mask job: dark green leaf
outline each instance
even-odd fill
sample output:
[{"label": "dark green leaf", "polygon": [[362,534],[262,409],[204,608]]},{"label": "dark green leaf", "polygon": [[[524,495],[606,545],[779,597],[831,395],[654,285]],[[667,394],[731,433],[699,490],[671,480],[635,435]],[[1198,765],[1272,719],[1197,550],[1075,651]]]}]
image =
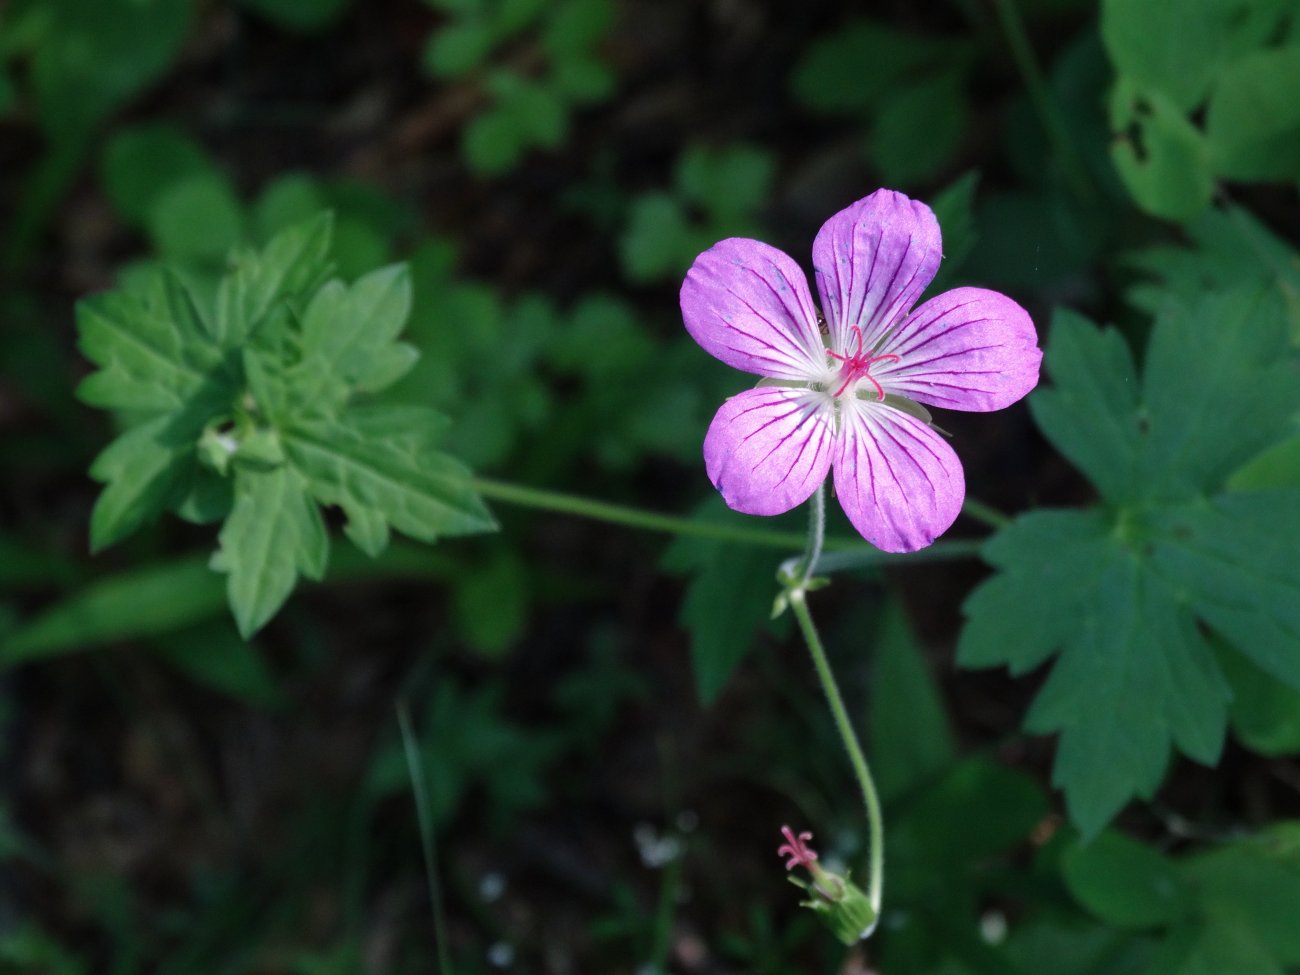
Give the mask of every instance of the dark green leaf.
[{"label": "dark green leaf", "polygon": [[876,641],[870,712],[871,765],[881,799],[887,803],[932,778],[952,764],[956,756],[956,746],[939,690],[899,603],[891,600],[887,605]]},{"label": "dark green leaf", "polygon": [[1137,371],[1125,340],[1114,330],[1101,331],[1081,316],[1063,309],[1053,316],[1045,362],[1054,382],[1051,388],[1040,387],[1028,401],[1035,420],[1056,447],[1080,468],[1109,500],[1126,500],[1142,489],[1135,481],[1139,433]]},{"label": "dark green leaf", "polygon": [[102,163],[102,176],[109,198],[123,218],[137,226],[143,226],[159,195],[173,184],[190,177],[215,174],[215,167],[202,148],[175,126],[164,124],[138,126],[121,131],[107,144]]},{"label": "dark green leaf", "polygon": [[1245,746],[1264,755],[1283,756],[1300,753],[1300,692],[1279,682],[1240,653],[1226,647],[1219,647],[1218,661],[1234,690],[1229,716],[1234,734]]},{"label": "dark green leaf", "polygon": [[1178,870],[1178,865],[1149,847],[1118,833],[1106,830],[1086,845],[1076,844],[1067,851],[1063,859],[1063,876],[1074,897],[1100,919],[1121,928],[1134,927],[1140,928],[1167,925],[1187,916],[1193,908],[1192,888]]},{"label": "dark green leaf", "polygon": [[965,94],[966,85],[965,72],[959,69],[932,73],[909,84],[897,86],[880,106],[875,116],[868,147],[869,155],[888,185],[909,186],[931,179],[944,170],[960,146],[965,133],[968,110]]}]

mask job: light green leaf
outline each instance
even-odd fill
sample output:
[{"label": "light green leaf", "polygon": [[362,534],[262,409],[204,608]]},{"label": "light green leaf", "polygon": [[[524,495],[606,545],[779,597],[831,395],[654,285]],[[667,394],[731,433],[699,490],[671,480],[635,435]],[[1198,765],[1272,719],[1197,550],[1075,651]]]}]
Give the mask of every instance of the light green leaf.
[{"label": "light green leaf", "polygon": [[1133,79],[1139,87],[1165,94],[1176,111],[1185,112],[1202,104],[1217,74],[1227,62],[1267,41],[1285,15],[1290,0],[1186,0],[1103,0],[1101,7],[1101,33],[1108,52],[1119,74]]},{"label": "light green leaf", "polygon": [[321,214],[311,220],[287,229],[276,235],[260,252],[241,250],[233,258],[234,270],[223,278],[218,288],[211,326],[214,338],[225,348],[237,347],[256,331],[280,303],[314,293],[330,273],[329,253],[332,236],[332,217],[328,214]]},{"label": "light green leaf", "polygon": [[1115,138],[1111,145],[1111,159],[1127,189],[1141,208],[1154,216],[1176,221],[1189,220],[1203,211],[1211,201],[1215,186],[1209,149],[1202,134],[1170,99],[1157,90],[1142,90],[1127,78],[1121,78],[1110,100],[1110,119]]},{"label": "light green leaf", "polygon": [[1167,925],[1186,917],[1194,907],[1193,890],[1174,862],[1149,847],[1113,831],[1105,831],[1086,845],[1076,844],[1066,851],[1062,862],[1063,876],[1073,896],[1101,920],[1120,928],[1142,928]]},{"label": "light green leaf", "polygon": [[719,149],[697,146],[687,149],[679,158],[675,173],[676,184],[685,198],[710,214],[715,223],[737,224],[749,218],[753,211],[766,203],[770,197],[775,165],[771,152],[755,146],[734,145]]},{"label": "light green leaf", "polygon": [[1224,646],[1219,646],[1218,660],[1233,689],[1230,717],[1233,732],[1242,744],[1254,751],[1270,756],[1285,756],[1300,753],[1300,692],[1279,682],[1240,653]]},{"label": "light green leaf", "polygon": [[1282,180],[1300,177],[1300,84],[1300,43],[1289,46],[1251,53],[1227,66],[1220,75],[1211,97],[1206,117],[1206,131],[1212,166],[1219,176],[1233,180]]},{"label": "light green leaf", "polygon": [[695,256],[695,238],[676,199],[668,193],[650,193],[638,197],[632,202],[626,228],[619,242],[624,272],[630,280],[641,283],[653,281],[668,275],[676,276],[685,271]]},{"label": "light green leaf", "polygon": [[328,538],[318,508],[308,493],[304,479],[288,465],[268,470],[236,470],[234,506],[219,535],[220,548],[211,561],[214,569],[227,573],[227,595],[242,637],[249,638],[276,613],[296,585],[299,573],[317,581],[323,577],[328,553]]},{"label": "light green leaf", "polygon": [[144,413],[179,412],[198,403],[222,398],[230,391],[231,379],[221,352],[211,341],[190,295],[176,277],[163,271],[152,271],[136,281],[137,285],[85,299],[77,305],[79,346],[83,354],[101,368],[81,383],[77,395],[85,402],[103,408]]},{"label": "light green leaf", "polygon": [[120,436],[99,454],[90,468],[90,476],[106,485],[96,502],[91,515],[90,534],[92,552],[97,552],[129,535],[161,514],[172,501],[178,485],[197,462],[195,447],[198,430],[187,437],[183,429],[178,437],[173,420],[168,417],[159,417],[135,427]]},{"label": "light green leaf", "polygon": [[[354,384],[392,366],[393,344],[406,323],[411,308],[411,282],[407,264],[397,264],[371,272],[348,287],[337,281],[328,283],[318,291],[306,310],[301,323],[304,367],[327,377]],[[398,353],[401,363],[412,362],[409,351]]]},{"label": "light green leaf", "polygon": [[[289,461],[304,475],[311,491],[321,503],[341,506],[348,519],[348,536],[371,555],[376,555],[386,541],[386,525],[429,543],[441,536],[462,535],[495,530],[496,524],[473,488],[469,471],[457,461],[433,448],[429,441],[414,441],[410,435],[410,411],[404,410],[386,417],[379,413],[370,414],[365,428],[352,424],[346,415],[338,421],[321,420],[303,423],[283,432]],[[442,421],[430,412],[429,429],[435,429]]]}]

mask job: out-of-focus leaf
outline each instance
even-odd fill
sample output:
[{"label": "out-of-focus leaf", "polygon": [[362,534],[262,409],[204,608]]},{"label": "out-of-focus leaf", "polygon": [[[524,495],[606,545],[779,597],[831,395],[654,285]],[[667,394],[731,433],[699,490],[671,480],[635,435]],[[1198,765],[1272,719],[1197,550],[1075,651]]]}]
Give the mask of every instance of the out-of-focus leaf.
[{"label": "out-of-focus leaf", "polygon": [[215,171],[201,171],[178,179],[160,190],[151,200],[145,220],[148,232],[155,247],[163,256],[181,261],[219,265],[243,236],[243,216],[241,204],[229,180]]},{"label": "out-of-focus leaf", "polygon": [[968,109],[966,98],[964,72],[959,69],[934,73],[909,84],[898,86],[880,106],[874,118],[869,145],[869,155],[888,185],[913,186],[942,172],[959,148],[965,132]]},{"label": "out-of-focus leaf", "polygon": [[1151,848],[1112,831],[1105,831],[1086,845],[1076,844],[1067,851],[1063,859],[1063,875],[1072,895],[1098,917],[1115,926],[1143,928],[1170,924],[1188,915],[1194,904],[1193,891],[1174,863]]},{"label": "out-of-focus leaf", "polygon": [[1264,755],[1282,756],[1300,753],[1300,691],[1281,683],[1242,654],[1223,646],[1218,654],[1219,663],[1234,690],[1230,710],[1230,720],[1234,734],[1247,747]]},{"label": "out-of-focus leaf", "polygon": [[500,657],[520,637],[527,622],[530,605],[530,578],[525,564],[512,551],[502,550],[482,565],[467,564],[458,572],[453,593],[453,609],[459,633],[473,648],[488,657]]},{"label": "out-of-focus leaf", "polygon": [[154,124],[125,129],[113,137],[104,151],[101,170],[107,193],[116,210],[131,223],[142,227],[153,211],[159,196],[174,184],[195,177],[218,178],[215,168],[203,149],[174,125]]},{"label": "out-of-focus leaf", "polygon": [[1186,117],[1173,101],[1158,90],[1142,90],[1123,77],[1111,97],[1111,125],[1116,137],[1111,146],[1111,158],[1125,186],[1141,208],[1152,215],[1175,221],[1190,220],[1204,210],[1213,196],[1214,182],[1210,151],[1201,132]]},{"label": "out-of-focus leaf", "polygon": [[1254,52],[1228,65],[1219,76],[1211,97],[1206,117],[1206,130],[1209,156],[1215,172],[1228,180],[1279,180],[1300,178],[1300,98],[1294,97],[1300,89],[1300,43],[1285,47]]},{"label": "out-of-focus leaf", "polygon": [[239,0],[245,7],[290,30],[305,32],[312,32],[322,30],[338,20],[351,0]]}]

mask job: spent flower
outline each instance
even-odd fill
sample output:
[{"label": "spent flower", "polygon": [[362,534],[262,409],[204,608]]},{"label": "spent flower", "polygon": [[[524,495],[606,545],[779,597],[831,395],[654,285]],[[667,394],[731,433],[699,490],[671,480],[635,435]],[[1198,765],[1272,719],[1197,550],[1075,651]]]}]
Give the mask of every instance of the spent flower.
[{"label": "spent flower", "polygon": [[828,219],[813,245],[814,276],[823,315],[819,315],[803,271],[786,253],[759,241],[730,237],[697,257],[680,291],[686,330],[708,352],[729,365],[763,377],[758,385],[723,402],[703,442],[707,474],[730,508],[749,514],[776,515],[801,504],[832,474],[835,492],[854,527],[873,545],[890,552],[910,552],[928,545],[954,522],[964,500],[965,484],[960,460],[933,425],[926,406],[988,412],[1018,401],[1037,385],[1042,354],[1031,318],[1019,304],[998,292],[969,286],[950,290],[912,308],[937,271],[942,256],[940,228],[930,208],[900,193],[881,189]]},{"label": "spent flower", "polygon": [[810,882],[789,876],[789,881],[804,890],[811,896],[800,904],[814,911],[845,945],[851,945],[869,936],[876,926],[878,914],[867,895],[852,882],[847,872],[842,876],[823,867],[818,861],[818,854],[808,845],[813,835],[805,831],[796,835],[789,826],[783,826],[781,831],[786,841],[777,851],[779,856],[788,858],[785,869],[792,871],[800,867],[810,873]]}]

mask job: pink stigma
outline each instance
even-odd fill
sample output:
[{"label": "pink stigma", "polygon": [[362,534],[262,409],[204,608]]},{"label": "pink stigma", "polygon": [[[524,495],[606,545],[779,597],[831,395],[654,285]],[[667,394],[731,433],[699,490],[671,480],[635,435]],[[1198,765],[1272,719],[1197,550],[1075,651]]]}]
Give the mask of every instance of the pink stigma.
[{"label": "pink stigma", "polygon": [[778,856],[786,856],[790,858],[786,865],[786,870],[792,870],[799,865],[807,868],[818,859],[818,854],[806,844],[813,838],[811,832],[803,832],[796,836],[789,826],[783,826],[781,831],[787,842],[778,848]]},{"label": "pink stigma", "polygon": [[839,374],[843,381],[839,389],[834,394],[835,398],[841,396],[856,379],[864,377],[872,383],[876,390],[880,401],[885,400],[885,393],[880,383],[869,372],[872,364],[883,361],[898,361],[899,356],[890,354],[875,356],[863,353],[863,339],[860,327],[856,325],[850,327],[856,338],[856,350],[850,357],[828,350],[830,357],[844,363]]}]

